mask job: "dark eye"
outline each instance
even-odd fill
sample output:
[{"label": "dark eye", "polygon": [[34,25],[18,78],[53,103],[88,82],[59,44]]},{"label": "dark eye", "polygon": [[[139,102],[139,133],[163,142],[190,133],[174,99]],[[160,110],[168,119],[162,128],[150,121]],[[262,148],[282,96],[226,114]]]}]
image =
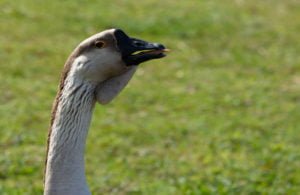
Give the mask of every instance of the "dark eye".
[{"label": "dark eye", "polygon": [[96,41],[95,44],[96,47],[99,48],[103,48],[105,46],[105,42],[101,41]]}]

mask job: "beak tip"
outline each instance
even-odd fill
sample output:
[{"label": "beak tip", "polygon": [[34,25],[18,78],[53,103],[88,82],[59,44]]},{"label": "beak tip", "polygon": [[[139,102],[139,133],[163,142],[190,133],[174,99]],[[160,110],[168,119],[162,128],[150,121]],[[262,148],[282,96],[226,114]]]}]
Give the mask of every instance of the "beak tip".
[{"label": "beak tip", "polygon": [[166,49],[165,46],[159,43],[153,43],[153,44],[158,50],[162,50]]}]

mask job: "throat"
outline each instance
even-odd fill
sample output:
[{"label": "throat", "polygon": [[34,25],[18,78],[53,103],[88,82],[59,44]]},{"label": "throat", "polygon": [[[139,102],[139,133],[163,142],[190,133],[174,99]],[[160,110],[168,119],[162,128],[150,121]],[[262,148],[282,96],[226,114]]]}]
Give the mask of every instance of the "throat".
[{"label": "throat", "polygon": [[54,115],[54,119],[51,127],[51,131],[49,136],[45,181],[45,194],[89,194],[85,178],[84,161],[84,154],[86,138],[88,131],[95,102],[94,97],[94,93],[95,85],[88,83],[69,81],[65,81],[65,85],[61,92],[58,99],[56,112]]}]

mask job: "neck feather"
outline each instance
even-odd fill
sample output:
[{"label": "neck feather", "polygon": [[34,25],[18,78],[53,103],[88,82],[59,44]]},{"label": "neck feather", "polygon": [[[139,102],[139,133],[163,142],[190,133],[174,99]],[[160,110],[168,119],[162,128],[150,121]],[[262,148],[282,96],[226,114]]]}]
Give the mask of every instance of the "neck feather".
[{"label": "neck feather", "polygon": [[90,194],[86,183],[84,165],[84,156],[85,142],[91,119],[93,108],[95,103],[94,92],[96,86],[93,83],[83,82],[70,76],[64,81],[64,85],[56,101],[58,101],[55,110],[48,140],[48,147],[45,176],[45,194]]}]

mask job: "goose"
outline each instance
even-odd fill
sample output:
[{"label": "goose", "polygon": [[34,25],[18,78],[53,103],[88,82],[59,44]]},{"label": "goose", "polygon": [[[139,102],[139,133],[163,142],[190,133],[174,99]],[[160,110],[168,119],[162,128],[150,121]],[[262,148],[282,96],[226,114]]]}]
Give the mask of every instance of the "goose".
[{"label": "goose", "polygon": [[113,100],[127,84],[134,74],[139,64],[150,60],[164,57],[167,50],[162,44],[157,43],[153,43],[130,37],[126,33],[120,29],[109,29],[96,34],[84,40],[76,47],[67,60],[64,66],[57,95],[53,104],[50,126],[48,136],[44,180],[44,195],[86,195],[91,194],[86,181],[85,174],[84,152],[86,139],[94,107],[97,102],[101,104],[107,104]]}]

